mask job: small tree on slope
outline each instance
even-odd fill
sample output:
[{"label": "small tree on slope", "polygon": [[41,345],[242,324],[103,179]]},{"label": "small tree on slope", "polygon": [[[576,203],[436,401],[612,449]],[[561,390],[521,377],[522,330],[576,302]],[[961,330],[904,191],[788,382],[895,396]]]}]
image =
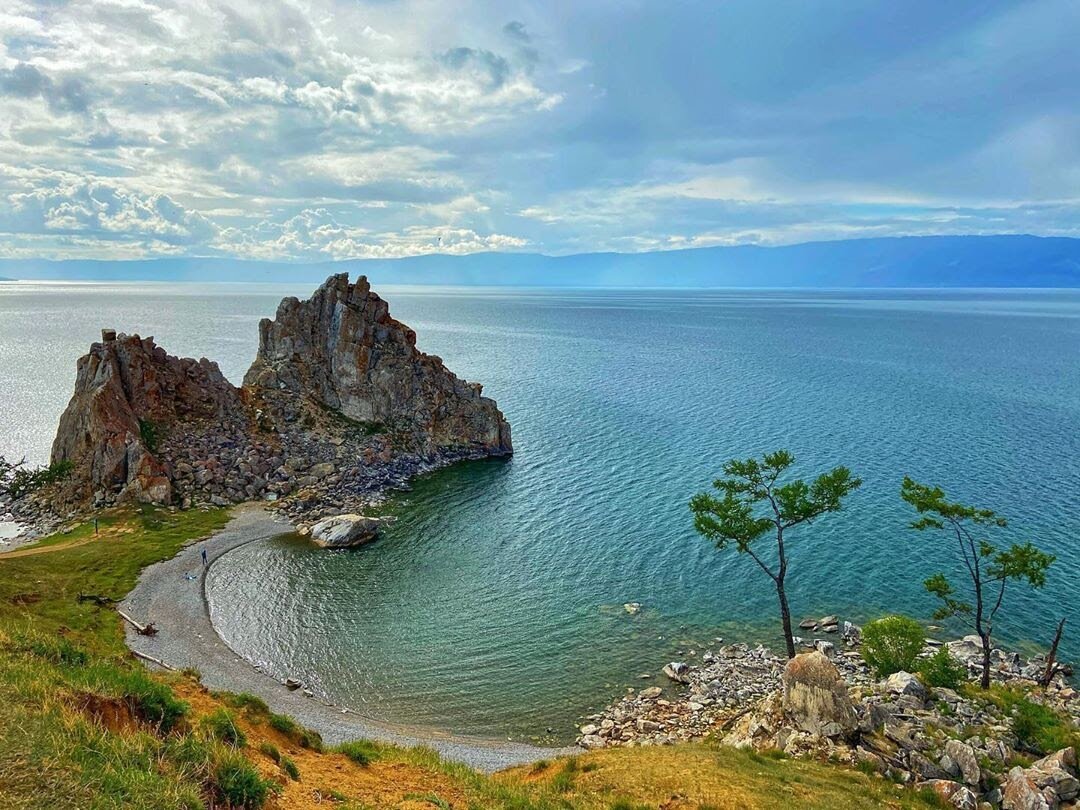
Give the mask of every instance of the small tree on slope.
[{"label": "small tree on slope", "polygon": [[[732,460],[723,465],[724,477],[712,483],[720,498],[706,491],[693,497],[690,503],[695,529],[722,550],[733,544],[737,552],[747,554],[772,580],[776,587],[788,657],[795,656],[790,610],[785,589],[788,564],[785,546],[785,532],[829,512],[839,511],[843,499],[861,485],[861,480],[853,477],[847,468],[841,466],[819,476],[811,484],[799,479],[779,485],[779,478],[795,461],[794,455],[784,450],[764,455],[762,459]],[[775,569],[769,566],[755,548],[755,542],[770,534],[775,534],[777,564]]]},{"label": "small tree on slope", "polygon": [[942,489],[921,484],[906,476],[902,482],[901,497],[922,515],[910,525],[917,530],[942,530],[954,535],[959,556],[971,582],[974,604],[961,600],[944,573],[937,573],[925,580],[924,585],[929,592],[938,597],[942,604],[933,617],[938,620],[959,616],[967,618],[981,640],[982,654],[981,688],[988,689],[990,684],[990,662],[994,621],[1003,603],[1007,582],[1012,581],[1026,581],[1032,588],[1041,588],[1045,583],[1047,569],[1055,560],[1054,556],[1041,551],[1029,542],[1022,545],[1014,543],[1005,549],[1000,549],[981,536],[976,538],[975,533],[995,528],[1005,528],[1008,521],[989,510],[947,501]]}]

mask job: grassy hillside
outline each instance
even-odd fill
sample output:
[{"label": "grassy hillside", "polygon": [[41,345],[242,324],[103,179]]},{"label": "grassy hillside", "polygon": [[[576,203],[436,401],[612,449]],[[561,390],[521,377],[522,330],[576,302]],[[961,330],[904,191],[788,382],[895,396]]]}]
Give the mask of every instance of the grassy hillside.
[{"label": "grassy hillside", "polygon": [[141,567],[174,554],[183,545],[225,525],[225,511],[174,513],[146,508],[107,515],[97,536],[88,524],[0,558],[0,806],[7,808],[200,808],[223,807],[313,808],[504,808],[518,810],[618,808],[910,808],[935,806],[934,801],[865,774],[821,764],[776,759],[705,744],[660,748],[616,749],[540,763],[489,777],[441,760],[429,749],[401,749],[362,741],[325,752],[317,735],[270,711],[257,697],[209,693],[198,684],[197,673],[151,674],[127,652],[119,619],[113,609],[77,599],[87,593],[119,599],[133,586]]}]

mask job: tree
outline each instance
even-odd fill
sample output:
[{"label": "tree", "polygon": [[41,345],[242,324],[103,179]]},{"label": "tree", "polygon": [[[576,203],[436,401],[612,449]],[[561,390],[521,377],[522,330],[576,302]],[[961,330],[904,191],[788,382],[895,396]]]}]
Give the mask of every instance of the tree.
[{"label": "tree", "polygon": [[942,489],[921,484],[906,476],[902,482],[901,497],[922,515],[910,525],[917,531],[933,530],[946,531],[954,537],[958,554],[972,586],[973,604],[960,598],[944,573],[937,573],[925,580],[924,587],[941,601],[941,607],[933,614],[936,621],[956,616],[967,618],[981,640],[982,656],[981,688],[988,689],[990,684],[990,662],[994,622],[1002,606],[1007,584],[1011,581],[1026,581],[1032,588],[1040,588],[1045,584],[1046,574],[1055,557],[1040,550],[1031,543],[1015,544],[1001,550],[982,535],[988,530],[1007,527],[1007,520],[990,510],[948,501]]},{"label": "tree", "polygon": [[[840,510],[843,499],[861,485],[861,480],[853,477],[847,468],[841,466],[819,476],[811,484],[799,478],[779,486],[778,479],[796,460],[786,449],[763,455],[762,459],[731,460],[722,467],[725,477],[712,482],[720,498],[706,491],[694,496],[690,502],[695,529],[722,550],[733,545],[738,553],[747,554],[772,580],[777,591],[788,657],[795,657],[790,610],[785,590],[788,563],[785,546],[785,532],[804,523],[809,524],[822,515]],[[755,543],[763,537],[775,533],[777,565],[774,570],[755,549]]]}]

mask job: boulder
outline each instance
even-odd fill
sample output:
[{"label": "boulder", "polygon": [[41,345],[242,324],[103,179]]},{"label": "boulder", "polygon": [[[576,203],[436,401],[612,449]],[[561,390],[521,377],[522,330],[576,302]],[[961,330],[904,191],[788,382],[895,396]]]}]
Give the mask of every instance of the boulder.
[{"label": "boulder", "polygon": [[377,537],[381,521],[377,518],[367,517],[355,514],[343,514],[323,519],[312,526],[310,536],[313,543],[324,548],[344,548],[356,546],[372,541]]},{"label": "boulder", "polygon": [[1008,772],[1003,790],[1002,805],[1002,810],[1055,810],[1057,802],[1047,797],[1028,777],[1023,768],[1016,766]]},{"label": "boulder", "polygon": [[956,782],[942,779],[932,779],[915,784],[917,789],[930,789],[945,805],[964,810],[977,810],[979,805],[977,795],[967,787]]},{"label": "boulder", "polygon": [[667,676],[670,680],[680,683],[688,683],[689,666],[684,662],[671,662],[663,667],[663,674]]},{"label": "boulder", "polygon": [[927,690],[923,683],[913,674],[901,671],[894,673],[886,678],[882,685],[885,690],[891,694],[912,696],[924,701],[927,697]]},{"label": "boulder", "polygon": [[857,716],[846,686],[835,665],[822,653],[816,651],[798,655],[787,663],[782,676],[783,690],[782,706],[785,714],[797,728],[816,736],[827,737],[844,737],[852,735],[857,727]]},{"label": "boulder", "polygon": [[959,769],[961,777],[964,783],[971,786],[977,786],[981,779],[981,771],[978,760],[974,750],[970,745],[955,739],[950,739],[945,743],[944,752],[956,765]]}]

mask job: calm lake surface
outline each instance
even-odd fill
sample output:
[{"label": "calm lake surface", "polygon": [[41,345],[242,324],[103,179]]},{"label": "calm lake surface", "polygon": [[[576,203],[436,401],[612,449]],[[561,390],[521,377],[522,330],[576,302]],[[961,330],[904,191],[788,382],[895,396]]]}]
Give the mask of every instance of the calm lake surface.
[{"label": "calm lake surface", "polygon": [[[325,552],[288,537],[238,548],[213,567],[207,588],[218,629],[234,648],[275,675],[300,677],[322,695],[375,718],[497,737],[567,739],[576,720],[671,659],[704,650],[715,639],[778,642],[775,599],[768,580],[747,559],[716,551],[693,533],[686,503],[718,474],[724,460],[782,447],[793,450],[807,475],[843,462],[866,481],[844,511],[792,535],[790,593],[796,617],[836,613],[859,622],[895,610],[928,620],[934,606],[920,582],[938,568],[955,571],[950,544],[905,528],[912,515],[897,496],[902,475],[940,484],[953,496],[996,509],[1012,520],[1006,537],[1034,541],[1059,556],[1044,592],[1013,591],[1001,635],[1013,642],[1046,642],[1059,615],[1071,618],[1065,653],[1080,659],[1080,292],[1008,291],[496,291],[414,288],[381,288],[395,315],[417,329],[420,345],[497,399],[514,427],[514,459],[465,464],[428,476],[388,506],[398,519],[379,542],[357,551]],[[255,355],[257,322],[286,294],[307,294],[310,289],[247,285],[92,285],[0,283],[0,452],[43,462],[73,382],[75,361],[104,325],[155,337],[173,354],[211,356],[236,383]],[[620,606],[631,600],[645,606],[632,618]]]}]

